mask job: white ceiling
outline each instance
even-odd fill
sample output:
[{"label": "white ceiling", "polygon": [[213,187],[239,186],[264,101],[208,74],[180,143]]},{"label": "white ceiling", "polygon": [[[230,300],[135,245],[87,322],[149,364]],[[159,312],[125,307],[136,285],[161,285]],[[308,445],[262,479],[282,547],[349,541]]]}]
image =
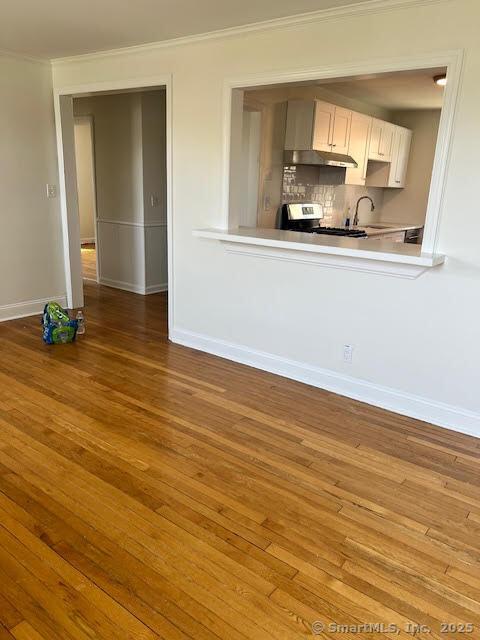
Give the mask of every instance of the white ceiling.
[{"label": "white ceiling", "polygon": [[294,0],[229,0],[79,0],[0,0],[0,49],[36,57],[52,58],[123,47],[202,33],[312,11],[360,3],[366,0]]},{"label": "white ceiling", "polygon": [[426,109],[442,109],[444,89],[434,83],[433,76],[445,73],[445,69],[434,69],[386,74],[382,74],[376,77],[350,79],[346,81],[328,83],[328,89],[348,97],[380,107],[393,110]]}]

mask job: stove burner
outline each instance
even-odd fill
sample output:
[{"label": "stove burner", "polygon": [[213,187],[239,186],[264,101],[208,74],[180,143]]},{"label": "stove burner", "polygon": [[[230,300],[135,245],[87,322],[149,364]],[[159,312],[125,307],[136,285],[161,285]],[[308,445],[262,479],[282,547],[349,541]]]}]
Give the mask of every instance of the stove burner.
[{"label": "stove burner", "polygon": [[305,229],[306,232],[327,235],[348,237],[361,238],[368,237],[364,230],[344,228],[326,227],[322,227],[312,227],[309,229]]}]

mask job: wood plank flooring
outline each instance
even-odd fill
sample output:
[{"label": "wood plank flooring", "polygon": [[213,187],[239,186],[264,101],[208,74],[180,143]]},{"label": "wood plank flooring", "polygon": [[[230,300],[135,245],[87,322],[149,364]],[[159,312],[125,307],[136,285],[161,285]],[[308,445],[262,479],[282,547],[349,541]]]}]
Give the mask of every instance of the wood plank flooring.
[{"label": "wood plank flooring", "polygon": [[[165,294],[144,297],[87,284],[86,335],[75,344],[50,348],[42,344],[38,317],[0,324],[0,640],[182,639],[283,640],[316,636],[355,638],[391,637],[446,638],[480,637],[480,441],[168,343]],[[350,626],[335,634],[332,623]]]},{"label": "wood plank flooring", "polygon": [[86,244],[81,246],[82,271],[83,279],[90,280],[96,283],[97,279],[96,250],[95,244]]}]

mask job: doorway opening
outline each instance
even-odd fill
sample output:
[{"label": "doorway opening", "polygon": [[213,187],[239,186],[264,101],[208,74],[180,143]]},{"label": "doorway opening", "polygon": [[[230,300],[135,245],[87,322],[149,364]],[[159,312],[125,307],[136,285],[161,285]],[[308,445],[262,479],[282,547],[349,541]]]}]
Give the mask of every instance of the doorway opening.
[{"label": "doorway opening", "polygon": [[62,200],[68,306],[72,308],[84,307],[83,282],[90,281],[142,295],[162,293],[171,299],[170,282],[170,221],[171,214],[169,181],[170,169],[169,91],[166,82],[153,85],[97,90],[83,87],[77,92],[58,92],[55,96],[60,167],[60,189]]},{"label": "doorway opening", "polygon": [[97,226],[96,197],[95,170],[94,125],[93,115],[75,116],[74,123],[75,153],[76,165],[78,202],[82,266],[82,276],[84,280],[98,282],[96,226]]},{"label": "doorway opening", "polygon": [[167,290],[166,213],[166,174],[165,89],[160,87],[147,90],[74,97],[73,102],[77,188],[83,278],[96,281],[100,284],[145,295]]}]

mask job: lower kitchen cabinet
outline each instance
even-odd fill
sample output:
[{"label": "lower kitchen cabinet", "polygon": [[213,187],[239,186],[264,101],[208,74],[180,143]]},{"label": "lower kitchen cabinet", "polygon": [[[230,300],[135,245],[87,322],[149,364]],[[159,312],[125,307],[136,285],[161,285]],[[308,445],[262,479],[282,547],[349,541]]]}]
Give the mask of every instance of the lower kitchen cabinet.
[{"label": "lower kitchen cabinet", "polygon": [[386,240],[390,242],[405,242],[405,231],[396,231],[392,232],[383,234],[376,234],[372,236],[368,236],[368,240]]}]

